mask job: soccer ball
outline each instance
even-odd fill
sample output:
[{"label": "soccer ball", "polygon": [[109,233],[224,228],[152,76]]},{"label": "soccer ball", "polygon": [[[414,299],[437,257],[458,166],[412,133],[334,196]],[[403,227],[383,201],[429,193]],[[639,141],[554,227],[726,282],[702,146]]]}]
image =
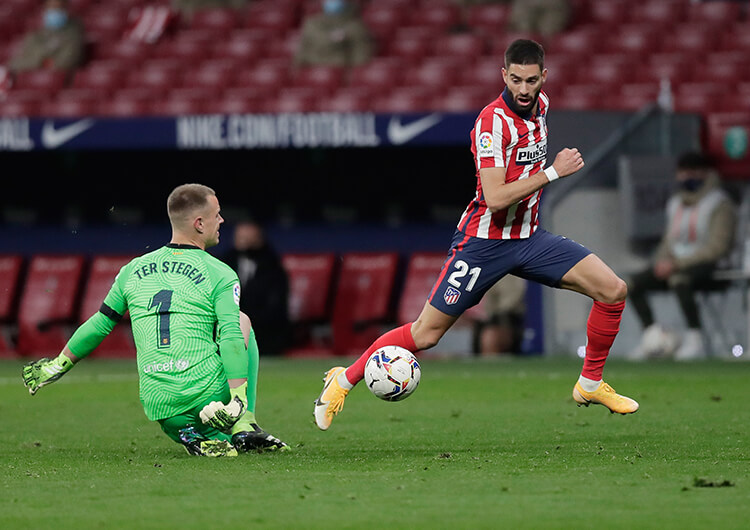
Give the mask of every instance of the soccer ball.
[{"label": "soccer ball", "polygon": [[366,385],[375,396],[386,401],[398,401],[406,398],[416,390],[421,377],[421,368],[416,358],[410,351],[398,346],[385,346],[375,351],[369,358],[365,366],[364,375]]}]

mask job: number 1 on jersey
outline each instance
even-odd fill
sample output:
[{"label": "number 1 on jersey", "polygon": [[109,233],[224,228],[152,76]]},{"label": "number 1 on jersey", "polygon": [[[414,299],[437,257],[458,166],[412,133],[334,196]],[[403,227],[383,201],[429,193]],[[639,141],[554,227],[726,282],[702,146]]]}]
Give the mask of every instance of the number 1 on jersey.
[{"label": "number 1 on jersey", "polygon": [[147,309],[149,310],[157,306],[158,326],[159,335],[158,340],[158,348],[166,348],[170,346],[170,310],[173,290],[162,290],[157,293],[153,297],[150,304]]}]

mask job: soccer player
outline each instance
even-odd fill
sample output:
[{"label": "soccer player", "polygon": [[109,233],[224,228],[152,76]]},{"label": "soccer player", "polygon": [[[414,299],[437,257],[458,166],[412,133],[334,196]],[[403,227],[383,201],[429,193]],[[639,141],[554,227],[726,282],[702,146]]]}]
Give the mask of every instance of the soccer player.
[{"label": "soccer player", "polygon": [[204,251],[219,242],[219,229],[223,221],[218,200],[212,188],[199,184],[184,184],[174,189],[166,201],[173,235],[169,244],[134,259],[120,270],[99,311],[78,328],[57,358],[40,360],[25,365],[22,372],[24,383],[33,395],[42,387],[59,379],[81,359],[90,354],[112,330],[128,309],[137,353],[141,401],[148,419],[157,421],[170,439],[184,445],[190,454],[209,456],[236,456],[239,451],[287,450],[288,445],[262,430],[254,419],[259,354],[249,319],[239,311],[240,288],[237,274],[228,266]]},{"label": "soccer player", "polygon": [[583,155],[575,148],[565,148],[558,153],[552,165],[546,168],[548,98],[542,89],[547,77],[542,46],[531,40],[519,39],[510,44],[505,53],[502,75],[506,86],[501,95],[480,112],[471,135],[472,151],[475,159],[477,180],[476,193],[459,221],[447,259],[418,319],[381,335],[349,368],[338,366],[326,372],[323,389],[314,406],[315,422],[320,429],[328,430],[335,416],[342,410],[347,393],[362,379],[366,360],[381,346],[396,345],[416,353],[434,346],[465,310],[479,302],[485,292],[503,276],[511,274],[552,287],[576,291],[594,299],[588,320],[586,353],[581,374],[573,389],[573,398],[579,405],[602,404],[611,411],[625,414],[635,412],[639,406],[636,401],[618,394],[602,380],[603,367],[611,346],[618,332],[627,292],[626,284],[602,260],[578,243],[539,228],[538,210],[542,189],[552,181],[571,175],[584,167]]}]

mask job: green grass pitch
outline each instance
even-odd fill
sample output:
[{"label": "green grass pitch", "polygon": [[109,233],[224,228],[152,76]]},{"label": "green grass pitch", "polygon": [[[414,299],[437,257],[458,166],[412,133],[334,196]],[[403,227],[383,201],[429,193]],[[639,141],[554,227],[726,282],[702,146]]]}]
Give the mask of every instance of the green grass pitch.
[{"label": "green grass pitch", "polygon": [[138,397],[134,362],[86,359],[60,381],[31,397],[21,385],[19,361],[0,362],[0,529],[39,528],[329,528],[492,528],[631,529],[750,528],[750,362],[723,362],[630,364],[611,360],[604,376],[617,390],[640,401],[642,410],[631,416],[612,415],[602,407],[576,408],[570,394],[581,363],[572,359],[521,359],[488,361],[422,360],[423,379],[415,395],[400,403],[376,400],[362,385],[352,391],[344,409],[328,432],[319,432],[312,423],[312,407],[328,362],[262,359],[258,407],[260,424],[294,446],[290,454],[246,454],[230,460],[190,457],[144,417]]}]

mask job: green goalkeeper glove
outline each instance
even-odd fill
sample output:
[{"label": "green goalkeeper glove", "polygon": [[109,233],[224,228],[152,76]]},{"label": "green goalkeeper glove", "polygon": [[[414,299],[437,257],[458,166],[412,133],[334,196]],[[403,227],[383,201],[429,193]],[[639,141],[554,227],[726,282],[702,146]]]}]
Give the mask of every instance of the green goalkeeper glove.
[{"label": "green goalkeeper glove", "polygon": [[68,357],[61,353],[58,357],[53,360],[47,358],[43,358],[37,361],[29,363],[23,366],[22,372],[22,376],[24,384],[29,390],[30,394],[34,395],[41,387],[54,382],[61,378],[64,374],[72,368],[74,364]]},{"label": "green goalkeeper glove", "polygon": [[230,388],[231,401],[226,405],[220,401],[214,401],[205,406],[201,411],[199,415],[203,423],[224,433],[230,433],[234,425],[243,415],[247,409],[247,382],[236,388]]}]

